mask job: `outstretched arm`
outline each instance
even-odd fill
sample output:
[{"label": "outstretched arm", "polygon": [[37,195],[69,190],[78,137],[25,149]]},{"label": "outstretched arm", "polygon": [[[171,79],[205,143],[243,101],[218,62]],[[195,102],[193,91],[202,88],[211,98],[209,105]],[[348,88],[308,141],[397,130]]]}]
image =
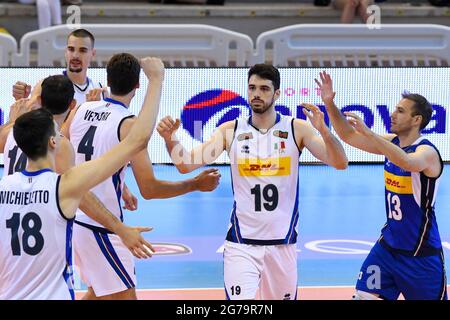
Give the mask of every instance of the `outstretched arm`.
[{"label": "outstretched arm", "polygon": [[143,150],[131,160],[131,166],[143,199],[162,199],[174,197],[195,191],[213,191],[218,185],[221,176],[217,169],[209,169],[205,170],[194,178],[177,181],[167,181],[157,179],[154,175],[152,164],[149,158],[147,150]]},{"label": "outstretched arm", "polygon": [[189,151],[184,148],[176,136],[176,132],[180,125],[180,121],[178,118],[175,122],[170,116],[166,116],[158,122],[157,130],[165,142],[167,150],[175,166],[176,166],[180,173],[187,173],[205,165],[213,163],[218,158],[231,142],[234,132],[235,121],[229,121],[218,127],[209,140]]},{"label": "outstretched arm", "polygon": [[[365,137],[358,132],[349,124],[344,116],[334,103],[335,92],[333,90],[332,81],[331,76],[324,71],[320,73],[320,81],[315,79],[316,84],[320,87],[322,101],[325,104],[328,115],[335,130],[338,135],[343,141],[352,146],[365,151],[376,154],[382,154],[375,146],[369,143]],[[392,140],[394,135],[386,135],[385,140]]]},{"label": "outstretched arm", "polygon": [[[152,163],[149,157],[147,150],[142,150],[131,159],[131,166],[141,194],[144,199],[165,198],[169,198],[185,194],[189,192],[198,191],[211,191],[215,189],[219,183],[220,175],[217,169],[208,169],[193,178],[175,182],[171,181],[158,180],[154,175]],[[120,132],[121,139],[127,136],[129,131],[133,126],[136,119],[129,118],[124,121],[121,127]]]},{"label": "outstretched arm", "polygon": [[150,231],[154,228],[144,227],[131,227],[124,224],[106,208],[100,200],[91,192],[87,192],[81,200],[79,208],[88,216],[105,227],[105,228],[118,235],[124,244],[136,258],[147,258],[151,257],[154,250],[151,244],[145,240],[141,233]]},{"label": "outstretched arm", "polygon": [[385,139],[368,128],[360,117],[355,114],[347,111],[345,114],[349,119],[349,124],[371,144],[372,144],[393,163],[406,171],[415,172],[420,172],[424,171],[426,175],[431,177],[440,175],[441,166],[438,154],[433,148],[427,145],[418,146],[415,152],[407,153],[398,146]]}]

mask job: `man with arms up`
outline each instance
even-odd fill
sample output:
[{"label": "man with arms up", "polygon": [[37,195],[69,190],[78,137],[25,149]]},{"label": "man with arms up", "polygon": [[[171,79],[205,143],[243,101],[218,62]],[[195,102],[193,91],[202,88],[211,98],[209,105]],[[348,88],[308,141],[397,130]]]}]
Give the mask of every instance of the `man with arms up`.
[{"label": "man with arms up", "polygon": [[[312,126],[305,121],[281,115],[275,111],[275,102],[280,96],[280,75],[278,70],[271,65],[257,64],[248,71],[248,99],[252,110],[250,117],[226,122],[219,126],[208,141],[190,151],[185,150],[177,139],[175,133],[180,123],[178,119],[174,121],[171,117],[165,117],[159,123],[157,129],[160,135],[164,138],[169,154],[180,172],[186,173],[212,162],[226,149],[230,158],[234,201],[229,229],[224,246],[224,279],[227,299],[255,299],[259,288],[261,299],[296,299],[297,291],[297,256],[296,251],[298,211],[298,161],[303,148],[307,148],[317,159],[338,169],[346,169],[347,159],[342,147],[325,125],[323,113],[316,106],[306,105],[304,112],[311,121]],[[314,129],[318,130],[320,135],[316,134]]]},{"label": "man with arms up", "polygon": [[[384,155],[385,202],[387,221],[381,231],[381,236],[363,263],[357,283],[354,299],[361,300],[383,299],[396,300],[401,292],[406,299],[420,300],[425,299],[447,299],[445,267],[441,241],[436,220],[434,208],[439,181],[443,170],[443,163],[438,149],[420,133],[430,121],[433,110],[431,104],[422,96],[418,94],[404,93],[391,116],[391,134],[379,135],[370,130],[359,116],[353,113],[346,112],[347,120],[334,103],[335,92],[333,92],[332,80],[329,74],[323,71],[320,75],[320,81],[315,80],[321,90],[321,96],[333,125],[340,138],[352,146],[371,153]],[[370,279],[373,265],[377,267],[380,284],[374,285]]]},{"label": "man with arms up", "polygon": [[159,59],[145,58],[140,62],[147,76],[151,78],[141,112],[129,134],[124,140],[100,157],[72,168],[61,175],[54,173],[55,165],[55,153],[60,143],[59,129],[50,112],[43,108],[26,113],[16,120],[14,126],[14,137],[20,148],[28,157],[27,169],[4,178],[0,182],[0,299],[74,299],[73,282],[71,278],[71,243],[72,223],[81,200],[86,192],[124,166],[134,154],[146,148],[155,124],[158,111],[164,72],[163,64]]},{"label": "man with arms up", "polygon": [[[3,128],[0,134],[0,152],[3,152],[4,160],[4,176],[23,171],[26,167],[27,163],[27,157],[18,146],[14,138],[12,127],[15,117],[14,113],[19,114],[24,112],[28,109],[42,106],[51,112],[56,123],[60,127],[66,118],[68,113],[74,106],[76,102],[73,98],[74,94],[73,86],[69,79],[63,75],[48,76],[41,84],[42,90],[32,106],[33,102],[31,99],[22,99],[16,102],[16,105],[11,107],[11,113],[10,124]],[[146,231],[150,231],[150,228],[134,227],[129,227],[124,224],[110,212],[104,206],[93,193],[87,192],[80,203],[80,208],[86,212],[90,217],[112,232],[118,235],[130,251],[138,258],[145,258],[149,257],[144,249],[144,245],[148,244],[139,232]],[[55,169],[57,173],[62,174],[75,165],[75,157],[73,147],[67,138],[61,135],[60,145],[55,154]]]}]

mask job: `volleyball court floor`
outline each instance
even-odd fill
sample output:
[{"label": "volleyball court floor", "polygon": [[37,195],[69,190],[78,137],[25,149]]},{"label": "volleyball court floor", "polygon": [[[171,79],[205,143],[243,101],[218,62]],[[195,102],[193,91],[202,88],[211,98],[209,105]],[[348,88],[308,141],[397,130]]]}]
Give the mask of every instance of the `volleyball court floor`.
[{"label": "volleyball court floor", "polygon": [[[350,165],[347,170],[341,171],[322,165],[301,165],[299,169],[300,188],[299,201],[298,274],[298,299],[350,299],[361,265],[385,222],[383,165]],[[145,200],[141,198],[130,168],[127,172],[126,182],[130,190],[139,198],[138,211],[124,211],[125,223],[136,226],[153,226],[154,230],[144,235],[155,247],[158,253],[148,260],[136,260],[137,287],[139,299],[225,299],[223,284],[223,264],[222,247],[228,227],[233,202],[229,166],[218,166],[222,175],[220,184],[215,191],[207,193],[196,192],[170,199]],[[447,260],[450,252],[450,165],[445,166],[436,203],[436,215]],[[179,174],[174,166],[154,165],[155,176],[159,179],[173,181],[195,176],[201,169],[186,175]],[[77,297],[81,297],[85,288],[76,276],[75,285],[78,290]]]}]

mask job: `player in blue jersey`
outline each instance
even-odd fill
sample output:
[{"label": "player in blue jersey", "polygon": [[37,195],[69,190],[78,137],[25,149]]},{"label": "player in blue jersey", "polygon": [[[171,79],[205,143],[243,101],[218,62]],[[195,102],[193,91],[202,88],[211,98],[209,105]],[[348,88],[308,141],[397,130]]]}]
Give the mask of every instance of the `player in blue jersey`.
[{"label": "player in blue jersey", "polygon": [[396,300],[401,292],[406,299],[443,299],[447,300],[445,267],[441,241],[435,215],[435,201],[440,178],[443,170],[443,161],[437,148],[420,133],[430,121],[433,110],[431,104],[422,95],[404,92],[391,117],[391,134],[379,135],[370,130],[359,116],[349,112],[341,113],[334,103],[335,92],[333,92],[332,80],[329,74],[322,72],[319,81],[315,79],[321,90],[321,95],[334,128],[341,139],[352,146],[371,153],[384,155],[385,199],[387,221],[382,229],[380,237],[362,265],[357,283],[354,298],[358,300],[379,299]]}]

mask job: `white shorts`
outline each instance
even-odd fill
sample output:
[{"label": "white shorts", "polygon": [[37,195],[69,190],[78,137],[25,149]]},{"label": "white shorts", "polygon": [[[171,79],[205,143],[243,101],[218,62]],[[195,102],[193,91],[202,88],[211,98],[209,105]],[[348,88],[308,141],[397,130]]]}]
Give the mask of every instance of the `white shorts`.
[{"label": "white shorts", "polygon": [[135,264],[133,255],[132,254],[117,235],[111,234],[100,233],[79,225],[75,223],[73,233],[73,245],[75,269],[79,272],[82,280],[87,286],[92,288],[97,297],[118,293],[136,286]]},{"label": "white shorts", "polygon": [[297,253],[295,244],[279,245],[266,245],[268,246],[242,244],[225,241],[224,250],[224,280],[227,299],[236,300],[248,300],[257,298],[258,288],[259,290],[259,298],[263,300],[295,300],[297,292]]}]

